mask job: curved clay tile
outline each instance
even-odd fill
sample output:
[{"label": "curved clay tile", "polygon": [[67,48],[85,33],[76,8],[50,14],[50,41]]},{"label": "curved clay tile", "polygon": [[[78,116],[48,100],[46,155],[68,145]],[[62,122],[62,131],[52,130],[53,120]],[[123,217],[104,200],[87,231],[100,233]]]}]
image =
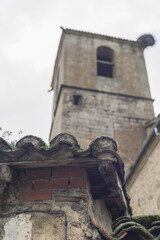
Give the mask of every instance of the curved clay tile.
[{"label": "curved clay tile", "polygon": [[11,146],[7,141],[0,137],[0,150],[7,151],[8,150],[12,150]]},{"label": "curved clay tile", "polygon": [[96,152],[100,152],[106,150],[110,150],[117,151],[117,145],[115,141],[111,138],[103,136],[99,138],[97,138],[91,142],[90,147],[90,149],[93,155],[96,154],[98,153]]},{"label": "curved clay tile", "polygon": [[50,146],[54,146],[64,143],[62,144],[67,144],[71,147],[74,148],[78,147],[78,142],[76,138],[70,134],[66,133],[61,133],[59,134],[54,138],[50,141]]},{"label": "curved clay tile", "polygon": [[28,135],[22,138],[17,142],[16,147],[19,148],[23,147],[26,143],[30,143],[36,148],[40,148],[46,145],[44,141],[40,138],[32,135]]}]

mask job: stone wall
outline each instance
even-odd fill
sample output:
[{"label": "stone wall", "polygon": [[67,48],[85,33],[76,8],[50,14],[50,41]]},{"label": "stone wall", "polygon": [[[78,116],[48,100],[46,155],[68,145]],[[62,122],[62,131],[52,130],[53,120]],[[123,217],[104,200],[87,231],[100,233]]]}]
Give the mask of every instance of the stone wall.
[{"label": "stone wall", "polygon": [[[58,169],[46,168],[41,169],[36,169],[20,170],[18,176],[18,181],[8,185],[3,194],[3,204],[1,207],[1,213],[20,211],[23,213],[19,214],[14,214],[3,217],[0,218],[0,240],[34,240],[41,239],[54,240],[65,239],[65,221],[64,212],[66,213],[68,226],[67,227],[68,231],[67,236],[67,240],[74,240],[81,239],[85,240],[90,239],[97,240],[103,239],[96,227],[94,227],[91,223],[90,217],[95,218],[96,221],[110,233],[111,231],[111,216],[102,200],[93,201],[89,191],[90,185],[87,173],[85,168],[71,169],[73,168],[62,168]],[[62,213],[36,212],[24,212],[31,210],[48,210],[46,209],[56,210],[60,210]]]},{"label": "stone wall", "polygon": [[[55,121],[61,118],[61,123],[55,124],[53,125],[53,129],[51,137],[52,138],[58,133],[63,132],[67,132],[73,134],[78,140],[83,149],[86,149],[91,141],[97,137],[103,136],[107,136],[115,139],[119,147],[118,151],[126,165],[126,170],[130,166],[143,143],[146,136],[145,133],[144,122],[148,119],[153,115],[153,110],[152,103],[148,100],[117,95],[112,94],[108,94],[104,92],[96,92],[87,90],[72,88],[63,87],[60,98],[61,100],[58,105]],[[74,105],[73,99],[74,95],[80,95],[82,99],[79,105]],[[58,125],[62,126],[58,130]]]},{"label": "stone wall", "polygon": [[128,184],[129,194],[131,197],[131,205],[133,209],[133,214],[136,215],[142,215],[155,214],[159,213],[160,209],[160,179],[159,175],[160,169],[159,159],[160,153],[160,141],[158,141],[158,142],[154,140],[150,145],[144,155],[136,169],[134,171],[134,175],[129,178]]},{"label": "stone wall", "polygon": [[[126,165],[126,171],[133,161],[143,142],[146,137],[145,129],[143,126],[146,121],[154,117],[153,104],[151,98],[148,81],[143,52],[145,48],[139,42],[113,38],[100,35],[85,33],[69,30],[65,30],[62,34],[61,40],[54,71],[52,86],[55,92],[54,96],[53,115],[52,126],[50,134],[50,140],[59,133],[64,132],[72,133],[76,137],[83,148],[87,148],[91,140],[95,138],[103,135],[114,138],[117,142],[119,147],[119,153]],[[104,46],[111,48],[114,52],[113,62],[114,60],[113,78],[97,76],[97,47]],[[73,104],[75,94],[82,96],[79,106]]]},{"label": "stone wall", "polygon": [[[137,96],[150,98],[150,93],[147,75],[144,58],[143,52],[144,50],[143,46],[136,42],[116,39],[114,38],[109,38],[101,36],[93,36],[81,33],[73,32],[75,31],[69,32],[65,31],[65,33],[63,33],[61,47],[58,57],[52,86],[57,93],[56,81],[58,80],[58,85],[65,84],[71,86],[84,87],[88,88],[101,90]],[[101,46],[105,46],[112,49],[114,53],[114,73],[113,78],[99,77],[97,75],[97,48]],[[57,79],[57,72],[59,72],[60,80]]]}]

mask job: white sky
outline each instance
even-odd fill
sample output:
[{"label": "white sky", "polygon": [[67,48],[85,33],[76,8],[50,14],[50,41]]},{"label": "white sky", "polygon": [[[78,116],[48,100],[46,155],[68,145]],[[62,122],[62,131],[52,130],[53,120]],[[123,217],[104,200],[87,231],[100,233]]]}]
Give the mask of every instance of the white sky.
[{"label": "white sky", "polygon": [[160,69],[160,0],[56,0],[0,0],[0,126],[4,130],[9,130],[14,132],[12,139],[18,139],[18,133],[21,129],[24,135],[32,134],[41,137],[47,142],[51,123],[51,116],[53,92],[49,93],[47,92],[50,88],[51,81],[54,63],[61,33],[60,27],[69,28],[114,36],[132,40],[136,40],[139,36],[145,33],[151,33],[156,39],[156,45],[145,50],[145,56],[152,96],[155,100],[154,106],[156,115],[160,113],[160,83],[159,79]]}]

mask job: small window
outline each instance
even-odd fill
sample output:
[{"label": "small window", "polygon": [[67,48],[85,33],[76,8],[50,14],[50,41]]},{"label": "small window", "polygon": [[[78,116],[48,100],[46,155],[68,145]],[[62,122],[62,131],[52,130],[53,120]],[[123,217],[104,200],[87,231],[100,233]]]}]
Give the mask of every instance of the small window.
[{"label": "small window", "polygon": [[80,95],[73,95],[73,104],[76,105],[81,105],[82,101],[82,96]]},{"label": "small window", "polygon": [[98,47],[97,52],[97,75],[100,76],[106,77],[113,78],[113,65],[114,67],[113,60],[113,53],[112,49],[111,49],[107,47]]}]

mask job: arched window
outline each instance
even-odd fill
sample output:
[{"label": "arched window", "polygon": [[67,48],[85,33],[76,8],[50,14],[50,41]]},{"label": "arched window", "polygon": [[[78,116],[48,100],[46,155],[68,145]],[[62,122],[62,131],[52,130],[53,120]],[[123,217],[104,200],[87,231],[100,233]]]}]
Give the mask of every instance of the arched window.
[{"label": "arched window", "polygon": [[114,67],[113,60],[113,50],[107,47],[102,46],[97,48],[97,75],[100,76],[106,77],[113,78],[113,65]]}]

